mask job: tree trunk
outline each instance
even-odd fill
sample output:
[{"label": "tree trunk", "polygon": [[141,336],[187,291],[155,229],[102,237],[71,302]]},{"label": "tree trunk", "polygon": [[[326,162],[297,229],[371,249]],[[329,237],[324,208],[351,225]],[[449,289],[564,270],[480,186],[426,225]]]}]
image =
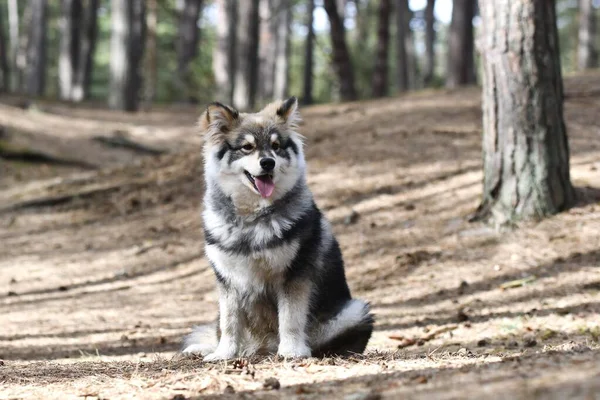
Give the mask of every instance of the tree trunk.
[{"label": "tree trunk", "polygon": [[47,4],[46,0],[29,0],[29,5],[31,13],[31,22],[28,28],[29,33],[27,47],[27,61],[25,73],[25,93],[31,96],[39,96],[43,95],[45,87],[46,63],[46,42],[47,8]]},{"label": "tree trunk", "polygon": [[597,67],[596,33],[596,19],[595,10],[592,4],[592,0],[579,0],[579,21],[578,44],[578,54],[577,58],[579,70],[583,70]]},{"label": "tree trunk", "polygon": [[61,36],[60,41],[58,70],[59,86],[59,97],[64,100],[72,100],[73,86],[78,67],[80,47],[80,21],[82,13],[82,5],[81,0],[61,0],[60,30]]},{"label": "tree trunk", "polygon": [[118,109],[122,110],[129,109],[135,110],[137,107],[137,101],[133,100],[137,95],[137,90],[133,95],[127,92],[133,89],[132,85],[130,48],[131,25],[130,27],[131,11],[127,0],[111,0],[111,18],[110,67],[110,83],[109,106],[114,109]]},{"label": "tree trunk", "polygon": [[451,25],[448,34],[448,58],[447,67],[446,86],[450,88],[476,83],[474,59],[473,19],[476,5],[475,0],[454,0]]},{"label": "tree trunk", "polygon": [[275,69],[275,64],[277,40],[277,33],[275,19],[276,21],[278,13],[274,5],[278,0],[260,0],[259,12],[261,21],[260,26],[259,54],[260,64],[260,78],[261,82],[260,89],[260,97],[262,102],[268,102],[273,100],[274,93]]},{"label": "tree trunk", "polygon": [[98,0],[83,0],[83,8],[82,13],[80,38],[78,60],[77,65],[78,67],[74,79],[71,100],[79,102],[89,97],[89,90],[94,62],[93,61],[95,51],[97,34],[97,24]]},{"label": "tree trunk", "polygon": [[[140,91],[143,87],[143,76],[141,68],[144,56],[147,32],[146,0],[131,0],[131,34],[129,47],[130,57],[132,61],[131,75],[133,83],[131,93],[135,93],[134,104],[139,103],[140,95]],[[136,109],[135,105],[131,110]]]},{"label": "tree trunk", "polygon": [[213,51],[213,70],[217,91],[217,99],[229,104],[233,104],[233,96],[236,48],[236,37],[237,5],[236,0],[216,0],[217,11],[216,32],[216,44]]},{"label": "tree trunk", "polygon": [[7,50],[7,43],[4,31],[4,23],[3,18],[2,11],[0,8],[0,73],[1,77],[0,84],[0,92],[10,92],[10,72],[8,55],[9,53]]},{"label": "tree trunk", "polygon": [[343,101],[351,101],[357,99],[357,94],[354,81],[353,68],[349,53],[345,39],[345,29],[337,9],[335,0],[324,0],[324,7],[328,15],[330,26],[330,32],[333,55],[333,65],[339,80],[340,88],[340,94]]},{"label": "tree trunk", "polygon": [[260,71],[261,91],[260,96],[263,101],[271,101],[274,99],[282,99],[287,96],[288,78],[288,69],[289,49],[291,22],[291,5],[290,0],[260,0],[260,21],[261,19],[259,49],[260,57]]},{"label": "tree trunk", "polygon": [[15,60],[18,92],[25,95],[27,91],[27,84],[26,80],[28,61],[28,47],[31,40],[29,31],[32,24],[32,10],[31,1],[27,1],[24,5],[21,17],[21,28],[19,34]]},{"label": "tree trunk", "polygon": [[357,48],[357,54],[363,54],[368,44],[366,38],[368,39],[371,28],[371,23],[373,12],[373,5],[374,3],[369,0],[355,0],[356,10],[356,36],[365,39],[360,41],[356,44]]},{"label": "tree trunk", "polygon": [[356,25],[353,34],[348,36],[353,43],[351,48],[353,64],[353,71],[357,93],[357,97],[367,97],[373,95],[372,80],[374,71],[376,52],[377,28],[378,2],[369,0],[354,0],[355,8],[355,13],[354,20]]},{"label": "tree trunk", "polygon": [[435,41],[436,37],[435,32],[435,16],[434,14],[435,0],[427,0],[427,3],[424,14],[425,22],[425,55],[424,78],[425,87],[431,85],[435,72]]},{"label": "tree trunk", "polygon": [[236,61],[233,103],[235,107],[241,110],[249,110],[253,108],[255,104],[257,85],[258,61],[259,10],[259,0],[243,0],[239,2],[239,13],[240,17],[237,23],[236,32]]},{"label": "tree trunk", "polygon": [[413,36],[410,27],[410,21],[412,17],[412,13],[410,9],[408,0],[397,0],[396,5],[397,43],[397,80],[398,90],[401,92],[416,88],[416,59]]},{"label": "tree trunk", "polygon": [[177,60],[177,83],[185,101],[197,95],[194,93],[190,93],[190,88],[189,84],[192,72],[189,68],[190,64],[198,55],[198,46],[200,38],[200,31],[198,24],[203,4],[203,0],[182,0],[182,6],[179,12],[178,37],[176,42]]},{"label": "tree trunk", "polygon": [[314,0],[308,0],[307,9],[307,34],[305,46],[305,58],[303,82],[303,104],[308,105],[313,103],[313,67],[314,41],[315,37],[314,28],[314,9],[315,7]]},{"label": "tree trunk", "polygon": [[274,76],[273,95],[274,99],[285,99],[288,95],[289,75],[288,71],[289,67],[290,40],[292,20],[292,10],[290,0],[276,0],[276,5],[278,13],[274,22],[276,34],[276,48],[274,68]]},{"label": "tree trunk", "polygon": [[346,6],[348,2],[348,0],[335,0],[339,16],[343,24],[344,20],[345,22],[346,14]]},{"label": "tree trunk", "polygon": [[138,109],[140,92],[142,82],[140,68],[143,56],[146,32],[145,7],[145,0],[111,0],[111,44],[110,48],[111,54],[110,64],[111,76],[109,102],[109,106],[114,109],[130,111],[134,111]]},{"label": "tree trunk", "polygon": [[575,196],[569,175],[569,150],[566,130],[563,118],[563,92],[554,1],[522,0],[517,3],[510,0],[479,0],[482,22],[481,44],[483,63],[483,145],[484,165],[483,200],[474,218],[491,218],[495,223],[503,224],[522,219],[538,219],[563,210],[573,204]]},{"label": "tree trunk", "polygon": [[12,71],[12,81],[11,85],[12,91],[18,91],[20,87],[20,71],[18,67],[17,58],[19,47],[19,42],[20,38],[19,33],[19,17],[17,0],[8,0],[8,19],[9,27],[10,49],[10,63]]},{"label": "tree trunk", "polygon": [[[157,63],[157,38],[158,16],[158,0],[146,0],[146,32],[144,68],[143,102],[145,108],[149,108],[154,101],[158,76]],[[178,71],[177,77],[181,79],[181,76]]]},{"label": "tree trunk", "polygon": [[378,32],[377,51],[373,75],[373,80],[372,84],[373,88],[373,97],[382,97],[386,95],[388,86],[387,82],[388,78],[388,52],[390,32],[389,31],[389,22],[391,11],[391,4],[390,0],[380,0],[378,14]]},{"label": "tree trunk", "polygon": [[413,13],[409,7],[407,1],[406,6],[406,13],[408,20],[406,24],[405,41],[405,45],[407,57],[407,61],[408,67],[407,71],[408,81],[408,88],[413,90],[418,88],[418,64],[417,55],[414,37],[412,29],[410,27],[410,22],[413,17]]}]

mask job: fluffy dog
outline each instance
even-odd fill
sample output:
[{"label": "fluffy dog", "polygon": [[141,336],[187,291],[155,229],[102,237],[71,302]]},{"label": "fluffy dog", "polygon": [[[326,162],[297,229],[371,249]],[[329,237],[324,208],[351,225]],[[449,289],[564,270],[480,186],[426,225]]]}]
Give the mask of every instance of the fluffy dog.
[{"label": "fluffy dog", "polygon": [[220,103],[211,103],[199,120],[205,136],[204,153],[206,187],[203,216],[206,254],[215,273],[219,296],[219,316],[216,328],[199,327],[185,339],[184,353],[201,353],[207,361],[262,354],[277,354],[286,357],[302,357],[351,354],[363,352],[372,333],[373,319],[366,302],[352,298],[345,277],[342,255],[329,223],[320,212],[307,185],[302,136],[297,132],[299,117],[296,97],[270,104],[258,113],[245,114]]}]

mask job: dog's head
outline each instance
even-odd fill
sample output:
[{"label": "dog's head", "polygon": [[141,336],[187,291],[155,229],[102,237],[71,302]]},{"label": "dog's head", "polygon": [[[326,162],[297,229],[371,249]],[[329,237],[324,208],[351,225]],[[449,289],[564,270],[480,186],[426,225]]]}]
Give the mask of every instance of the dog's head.
[{"label": "dog's head", "polygon": [[295,130],[300,119],[297,108],[297,99],[293,97],[286,100],[270,104],[259,112],[250,114],[240,113],[236,110],[220,103],[211,103],[200,119],[200,126],[204,134],[205,173],[210,181],[216,183],[225,194],[236,199],[249,198],[275,200],[281,197],[292,188],[304,173],[305,166],[302,148],[302,138]]}]

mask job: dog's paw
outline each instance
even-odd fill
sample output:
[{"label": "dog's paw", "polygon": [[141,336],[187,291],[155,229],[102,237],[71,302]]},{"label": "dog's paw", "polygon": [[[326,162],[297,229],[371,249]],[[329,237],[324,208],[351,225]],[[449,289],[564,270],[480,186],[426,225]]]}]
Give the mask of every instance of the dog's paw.
[{"label": "dog's paw", "polygon": [[287,358],[307,358],[311,356],[311,351],[309,347],[304,343],[285,344],[283,343],[279,346],[277,354],[282,357]]},{"label": "dog's paw", "polygon": [[181,352],[185,355],[198,355],[205,356],[209,354],[213,351],[214,351],[214,346],[209,346],[202,344],[193,344],[188,346]]},{"label": "dog's paw", "polygon": [[203,360],[208,362],[226,360],[236,358],[236,352],[219,351],[218,348],[215,352],[208,354],[204,356]]}]

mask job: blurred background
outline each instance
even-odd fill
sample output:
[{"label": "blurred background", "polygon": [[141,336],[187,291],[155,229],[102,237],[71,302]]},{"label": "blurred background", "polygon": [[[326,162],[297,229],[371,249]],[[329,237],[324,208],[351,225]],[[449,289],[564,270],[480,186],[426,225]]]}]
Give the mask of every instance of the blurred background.
[{"label": "blurred background", "polygon": [[[113,108],[132,111],[158,103],[204,103],[215,100],[231,103],[242,109],[257,107],[274,99],[296,94],[304,104],[372,98],[428,87],[450,87],[477,83],[479,78],[475,37],[480,23],[475,0],[130,0],[0,0],[0,91],[22,97],[41,97],[75,102],[90,101]],[[563,70],[567,73],[596,66],[597,35],[594,24],[600,1],[557,0],[557,10]]]}]

